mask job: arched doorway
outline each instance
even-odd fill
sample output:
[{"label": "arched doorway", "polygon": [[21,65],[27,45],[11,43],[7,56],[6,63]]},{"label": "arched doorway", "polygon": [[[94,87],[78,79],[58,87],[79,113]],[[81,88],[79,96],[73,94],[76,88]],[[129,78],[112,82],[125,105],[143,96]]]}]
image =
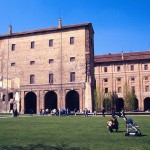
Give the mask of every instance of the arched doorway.
[{"label": "arched doorway", "polygon": [[10,111],[14,109],[13,103],[10,103]]},{"label": "arched doorway", "polygon": [[120,112],[123,107],[124,109],[124,100],[122,98],[118,98],[117,100],[116,98],[116,111],[119,112]]},{"label": "arched doorway", "polygon": [[138,99],[136,97],[135,102],[135,110],[138,110],[139,106],[138,103]]},{"label": "arched doorway", "polygon": [[46,93],[45,96],[44,101],[45,99],[45,105],[44,106],[45,108],[43,109],[49,109],[50,110],[57,109],[57,95],[54,91],[50,91]]},{"label": "arched doorway", "polygon": [[76,90],[73,90],[69,91],[66,95],[66,108],[69,108],[70,111],[74,111],[75,109],[78,110],[79,110],[79,96],[78,92],[74,91]]},{"label": "arched doorway", "polygon": [[144,111],[150,110],[150,98],[148,97],[144,99]]},{"label": "arched doorway", "polygon": [[31,110],[32,112],[32,113],[36,114],[37,112],[37,107],[36,109],[37,104],[37,100],[36,95],[34,92],[28,92],[25,96],[25,105],[24,103],[25,107],[25,112],[23,113],[28,114],[30,114]]}]

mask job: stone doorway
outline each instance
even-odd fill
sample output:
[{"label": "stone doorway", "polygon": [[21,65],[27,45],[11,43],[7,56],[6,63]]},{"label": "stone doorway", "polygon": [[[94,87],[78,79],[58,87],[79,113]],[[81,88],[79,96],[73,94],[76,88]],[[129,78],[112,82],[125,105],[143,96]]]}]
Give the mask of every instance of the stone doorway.
[{"label": "stone doorway", "polygon": [[10,103],[10,110],[11,112],[14,108],[13,103]]},{"label": "stone doorway", "polygon": [[135,110],[137,111],[139,108],[139,103],[137,97],[135,100]]},{"label": "stone doorway", "polygon": [[79,95],[77,91],[73,90],[69,91],[66,95],[66,109],[67,107],[70,111],[74,111],[75,109],[78,110],[79,110]]},{"label": "stone doorway", "polygon": [[150,98],[148,97],[144,99],[144,111],[145,111],[149,110],[150,112]]},{"label": "stone doorway", "polygon": [[48,109],[50,111],[54,109],[57,109],[57,95],[54,91],[50,91],[46,93],[45,96],[44,100],[45,102],[44,109]]},{"label": "stone doorway", "polygon": [[124,100],[122,98],[118,98],[116,101],[116,111],[119,112],[120,112],[123,107],[124,110]]},{"label": "stone doorway", "polygon": [[37,112],[37,98],[35,93],[33,92],[28,92],[25,96],[25,104],[24,102],[25,108],[25,112],[23,113],[28,114],[30,114],[32,110],[33,115],[34,114],[38,113]]}]

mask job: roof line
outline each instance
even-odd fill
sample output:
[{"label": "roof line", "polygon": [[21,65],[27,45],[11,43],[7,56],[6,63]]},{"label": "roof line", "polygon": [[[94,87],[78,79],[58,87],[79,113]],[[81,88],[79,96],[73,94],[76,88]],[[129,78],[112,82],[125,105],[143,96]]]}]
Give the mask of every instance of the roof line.
[{"label": "roof line", "polygon": [[135,61],[140,60],[150,60],[150,51],[144,51],[140,52],[137,52],[123,53],[123,56],[122,53],[115,54],[99,55],[95,56],[94,59],[95,63],[104,63],[113,62],[128,61],[132,61],[137,60]]},{"label": "roof line", "polygon": [[89,21],[88,23],[76,24],[70,25],[62,26],[62,28],[57,27],[45,28],[35,30],[31,30],[20,32],[15,32],[10,35],[11,34],[2,34],[1,33],[0,38],[7,37],[11,36],[11,37],[15,36],[24,35],[36,33],[40,33],[52,31],[56,31],[61,29],[62,30],[68,29],[71,28],[76,28],[80,27],[89,26],[89,24],[92,28],[93,32],[94,32],[92,25]]}]

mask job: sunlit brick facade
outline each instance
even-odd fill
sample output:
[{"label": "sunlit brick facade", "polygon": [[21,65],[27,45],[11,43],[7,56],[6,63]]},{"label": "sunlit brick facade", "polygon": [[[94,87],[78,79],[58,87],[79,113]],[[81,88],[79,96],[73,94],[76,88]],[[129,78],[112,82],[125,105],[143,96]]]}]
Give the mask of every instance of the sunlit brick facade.
[{"label": "sunlit brick facade", "polygon": [[126,82],[130,89],[134,87],[136,95],[137,96],[138,104],[138,109],[143,111],[144,110],[145,111],[150,108],[150,51],[146,51],[144,52],[134,52],[130,53],[112,54],[103,55],[95,56],[95,70],[96,88],[99,89],[104,89],[102,90],[106,93],[111,92],[116,92],[120,100],[120,101],[123,100],[123,89]]}]

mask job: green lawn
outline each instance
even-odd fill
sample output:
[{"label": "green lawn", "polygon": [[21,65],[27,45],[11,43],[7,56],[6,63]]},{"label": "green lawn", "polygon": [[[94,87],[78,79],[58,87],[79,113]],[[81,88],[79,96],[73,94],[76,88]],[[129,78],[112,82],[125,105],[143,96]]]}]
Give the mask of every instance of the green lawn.
[{"label": "green lawn", "polygon": [[44,116],[28,116],[30,117],[4,118],[0,118],[0,150],[146,150],[150,149],[150,116],[130,116],[134,121],[140,125],[140,129],[143,135],[141,137],[137,137],[133,136],[127,137],[125,135],[126,130],[125,126],[125,122],[120,118],[118,119],[119,123],[119,133],[109,133],[106,127],[106,122],[111,117],[92,117],[74,116],[66,117]]}]

